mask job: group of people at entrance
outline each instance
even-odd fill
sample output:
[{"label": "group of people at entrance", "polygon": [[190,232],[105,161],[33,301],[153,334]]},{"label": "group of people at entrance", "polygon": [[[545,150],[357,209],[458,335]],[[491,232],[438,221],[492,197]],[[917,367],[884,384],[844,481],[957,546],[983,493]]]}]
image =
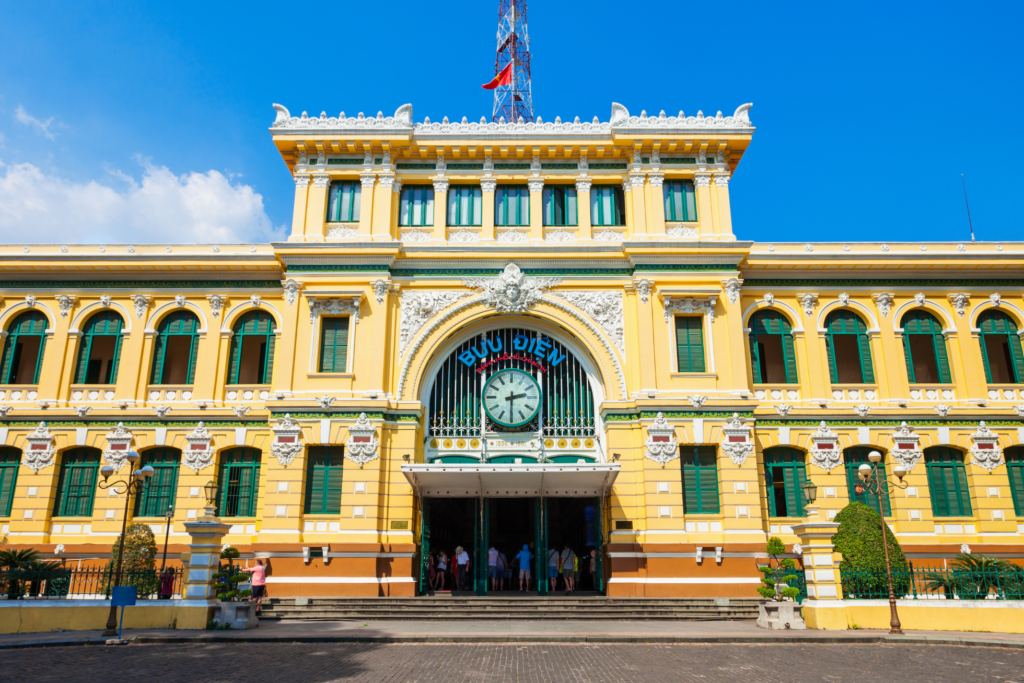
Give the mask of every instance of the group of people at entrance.
[{"label": "group of people at entrance", "polygon": [[[487,552],[487,578],[491,591],[515,591],[515,578],[518,574],[518,591],[530,591],[532,586],[533,566],[536,557],[531,543],[526,543],[514,556],[498,549],[492,545]],[[582,560],[567,544],[563,544],[561,551],[554,547],[549,548],[545,557],[550,591],[580,591],[581,564],[583,573],[588,576],[589,590],[596,590],[596,550],[591,550],[588,558]],[[454,590],[465,591],[473,590],[472,561],[470,555],[462,546],[458,546],[450,558],[444,550],[428,556],[428,579],[430,587],[436,591]],[[449,577],[451,588],[446,588]]]}]

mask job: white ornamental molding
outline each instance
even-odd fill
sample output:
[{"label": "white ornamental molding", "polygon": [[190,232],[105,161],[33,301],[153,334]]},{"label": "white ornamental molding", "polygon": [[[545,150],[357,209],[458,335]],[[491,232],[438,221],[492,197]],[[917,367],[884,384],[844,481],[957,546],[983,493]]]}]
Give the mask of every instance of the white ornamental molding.
[{"label": "white ornamental molding", "polygon": [[353,325],[358,324],[359,320],[360,296],[354,296],[346,299],[338,298],[330,298],[322,299],[312,296],[307,297],[310,309],[310,318],[311,324],[318,317],[322,315],[341,315],[350,314],[353,319]]},{"label": "white ornamental molding", "polygon": [[923,457],[923,453],[919,446],[920,437],[910,428],[906,422],[902,422],[900,427],[893,432],[892,436],[895,446],[891,453],[894,460],[905,466],[908,471],[912,471],[916,465]]},{"label": "white ornamental molding", "polygon": [[663,187],[664,180],[665,178],[664,174],[658,173],[650,173],[648,176],[651,187]]},{"label": "white ornamental molding", "polygon": [[690,395],[688,399],[692,406],[696,408],[701,408],[706,401],[708,400],[709,396],[697,395]]},{"label": "white ornamental molding", "polygon": [[561,227],[554,229],[556,230],[545,232],[544,241],[550,243],[572,243],[577,241],[577,235],[575,231],[568,231]]},{"label": "white ornamental molding", "polygon": [[649,301],[649,297],[654,283],[650,280],[644,279],[633,281],[642,304],[647,304]]},{"label": "white ornamental molding", "polygon": [[652,424],[647,427],[648,436],[644,444],[645,448],[645,457],[659,464],[663,467],[679,456],[679,446],[675,436],[675,429],[668,421],[660,411]]},{"label": "white ornamental molding", "polygon": [[330,176],[326,174],[314,174],[313,177],[313,186],[316,188],[327,188],[330,183]]},{"label": "white ornamental molding", "polygon": [[947,299],[960,317],[964,316],[970,300],[970,294],[961,292],[947,295]]},{"label": "white ornamental molding", "polygon": [[146,312],[151,301],[151,297],[146,295],[138,294],[130,295],[130,298],[134,305],[134,309],[137,319],[142,319]]},{"label": "white ornamental molding", "polygon": [[[592,180],[588,178],[578,178],[575,182],[577,193],[590,193],[592,185]],[[580,164],[581,170],[585,170],[586,168],[583,164],[586,162],[582,158]]]},{"label": "white ornamental molding", "polygon": [[763,295],[762,299],[766,306],[770,307],[774,306],[775,296],[773,293],[767,293]]},{"label": "white ornamental molding", "polygon": [[99,302],[102,308],[110,308],[112,298],[108,295],[101,295],[99,299]]},{"label": "white ornamental molding", "polygon": [[550,296],[556,297],[580,309],[609,336],[620,353],[624,355],[624,330],[623,297],[621,291],[561,292],[551,292]]},{"label": "white ornamental molding", "polygon": [[960,553],[963,554],[967,554],[967,555],[971,554],[971,549],[969,545],[967,544],[961,544],[960,549]]},{"label": "white ornamental molding", "polygon": [[601,329],[587,316],[581,313],[580,310],[550,296],[545,296],[544,300],[547,304],[567,314],[581,323],[600,341],[615,369],[619,386],[620,400],[627,400],[627,390],[623,370],[619,358],[614,349],[614,341],[610,340],[610,335]]},{"label": "white ornamental molding", "polygon": [[999,307],[1001,302],[1001,295],[998,293],[992,293],[989,297],[990,301],[994,307]]},{"label": "white ornamental molding", "polygon": [[1024,417],[1024,404],[1020,404],[1016,406],[1014,406],[1014,410],[1020,417]]},{"label": "white ornamental molding", "polygon": [[823,470],[830,473],[832,469],[842,465],[842,453],[838,443],[839,436],[830,429],[825,421],[821,421],[818,429],[811,437],[814,443],[814,447],[811,451],[811,463]]},{"label": "white ornamental molding", "polygon": [[882,293],[872,294],[872,298],[884,319],[887,316],[891,309],[895,295],[892,293]]},{"label": "white ornamental molding", "polygon": [[33,295],[26,295],[25,300],[26,306],[30,308],[34,308],[37,302],[37,297]]},{"label": "white ornamental molding", "polygon": [[496,191],[497,183],[497,179],[493,178],[484,178],[480,180],[481,191],[485,193],[492,193]]},{"label": "white ornamental molding", "polygon": [[542,192],[544,187],[544,178],[532,178],[528,180],[528,188],[530,193],[538,192]]},{"label": "white ornamental molding", "polygon": [[175,295],[174,298],[175,304],[179,307],[184,307],[187,301],[187,297],[184,295]]},{"label": "white ornamental molding", "polygon": [[814,309],[817,305],[818,301],[818,293],[804,293],[802,294],[798,294],[796,298],[800,303],[805,314],[808,318],[812,317]]},{"label": "white ornamental molding", "polygon": [[432,317],[455,302],[474,295],[466,292],[431,292],[402,292],[400,297],[401,317],[399,358],[403,357],[412,339]]},{"label": "white ornamental molding", "polygon": [[357,237],[359,233],[358,227],[345,225],[347,226],[333,226],[328,228],[326,236],[327,238],[336,239],[351,239]]},{"label": "white ornamental molding", "polygon": [[183,464],[196,473],[212,465],[214,456],[213,437],[207,429],[204,422],[199,422],[191,433],[185,437],[188,445],[183,457]]},{"label": "white ornamental molding", "polygon": [[232,407],[232,411],[240,418],[243,417],[250,412],[251,408],[250,406],[246,406],[236,406]]},{"label": "white ornamental molding", "polygon": [[694,175],[695,187],[710,187],[710,183],[712,175],[709,173],[703,172],[699,172]]},{"label": "white ornamental molding", "polygon": [[733,418],[727,422],[723,429],[723,435],[725,439],[722,445],[722,449],[730,458],[736,466],[742,466],[754,451],[754,445],[751,439],[751,427],[735,412]]},{"label": "white ornamental molding", "polygon": [[206,297],[210,305],[211,313],[215,318],[219,316],[227,302],[227,297],[214,294]]},{"label": "white ornamental molding", "polygon": [[294,181],[297,188],[306,189],[309,185],[312,178],[308,175],[300,175],[302,174],[294,176]]},{"label": "white ornamental molding", "polygon": [[6,405],[0,405],[0,418],[6,418],[14,409],[13,407]]},{"label": "white ornamental molding", "polygon": [[103,460],[113,467],[115,472],[119,472],[127,462],[127,458],[128,454],[131,450],[131,443],[134,437],[132,433],[128,431],[122,423],[119,423],[111,432],[106,435],[107,447],[103,452]]},{"label": "white ornamental molding", "polygon": [[540,300],[543,292],[561,284],[561,278],[525,276],[516,264],[510,262],[496,278],[466,278],[462,280],[465,287],[482,291],[482,302],[499,313],[523,313],[535,306]]},{"label": "white ornamental molding", "polygon": [[[404,242],[416,243],[423,242],[429,242],[431,239],[431,233],[417,229],[413,229],[411,230],[403,231],[401,234],[401,240]],[[353,232],[352,236],[356,236],[356,232]]]},{"label": "white ornamental molding", "polygon": [[952,409],[951,407],[944,404],[940,404],[932,408],[937,412],[939,416],[944,418],[948,416]]},{"label": "white ornamental molding", "polygon": [[742,280],[735,278],[731,278],[722,282],[723,289],[726,293],[729,302],[735,305],[739,301],[742,284]]},{"label": "white ornamental molding", "polygon": [[593,241],[620,243],[624,241],[625,237],[624,233],[619,231],[614,230],[608,227],[606,227],[598,233],[593,234]]},{"label": "white ornamental molding", "polygon": [[326,409],[331,407],[336,400],[336,398],[325,394],[325,395],[318,397],[315,399],[318,404],[322,409]]},{"label": "white ornamental molding", "polygon": [[913,298],[917,305],[918,306],[924,306],[927,300],[927,296],[923,293],[915,294]]},{"label": "white ornamental molding", "polygon": [[250,296],[250,305],[255,308],[260,307],[262,302],[260,295],[254,295],[256,294]]},{"label": "white ornamental molding", "polygon": [[447,192],[449,187],[449,180],[443,178],[433,179],[433,185],[436,193]]},{"label": "white ornamental molding", "polygon": [[682,297],[676,298],[669,296],[665,296],[664,301],[664,313],[665,321],[669,322],[674,314],[682,313],[683,314],[696,313],[707,315],[710,322],[714,323],[714,312],[717,296],[713,295],[705,298]]},{"label": "white ornamental molding", "polygon": [[793,406],[785,404],[780,404],[773,407],[781,417],[785,417],[789,415],[793,408]]},{"label": "white ornamental molding", "polygon": [[383,304],[389,290],[390,286],[389,282],[382,279],[378,279],[371,282],[371,286],[373,290],[377,304],[379,305]]},{"label": "white ornamental molding", "polygon": [[449,233],[448,240],[449,242],[458,243],[475,243],[480,241],[480,233],[470,230],[463,226],[456,232]]},{"label": "white ornamental molding", "polygon": [[92,411],[92,407],[88,406],[76,406],[74,409],[75,413],[81,418],[85,417]]},{"label": "white ornamental molding", "polygon": [[37,474],[43,469],[54,464],[55,449],[55,436],[49,432],[45,422],[40,422],[34,432],[26,437],[29,446],[24,451],[23,464]]},{"label": "white ornamental molding", "polygon": [[871,407],[863,404],[861,404],[854,407],[854,411],[862,418],[866,418],[872,409]]},{"label": "white ornamental molding", "polygon": [[164,420],[171,411],[171,408],[165,405],[161,404],[152,408],[157,417]]},{"label": "white ornamental molding", "polygon": [[56,299],[58,303],[60,313],[62,318],[66,318],[71,311],[77,300],[77,295],[57,295]]},{"label": "white ornamental molding", "polygon": [[298,298],[299,293],[302,288],[303,284],[293,279],[287,279],[281,282],[285,295],[286,301],[289,306],[294,305]]},{"label": "white ornamental molding", "polygon": [[379,442],[376,436],[376,429],[368,419],[366,413],[361,413],[355,424],[349,427],[349,436],[345,446],[345,457],[355,462],[361,467],[367,463],[379,457]]},{"label": "white ornamental molding", "polygon": [[990,473],[997,467],[1004,464],[1002,450],[998,445],[999,436],[991,431],[990,427],[982,420],[977,431],[971,435],[972,445],[970,451],[973,458],[973,464],[983,468]]},{"label": "white ornamental molding", "polygon": [[367,174],[360,174],[361,189],[368,191],[373,189],[375,183],[376,177],[372,172]]},{"label": "white ornamental molding", "polygon": [[838,300],[841,307],[850,307],[850,295],[847,293],[842,293],[838,295]]},{"label": "white ornamental molding", "polygon": [[273,428],[274,436],[271,446],[271,453],[284,468],[290,465],[296,456],[302,452],[303,447],[301,441],[301,426],[287,413]]},{"label": "white ornamental molding", "polygon": [[678,238],[695,239],[699,237],[699,232],[696,227],[684,226],[669,226],[666,230],[666,236],[674,238]]},{"label": "white ornamental molding", "polygon": [[498,242],[506,243],[527,242],[529,238],[527,232],[516,230],[505,230],[497,233],[496,240]]}]

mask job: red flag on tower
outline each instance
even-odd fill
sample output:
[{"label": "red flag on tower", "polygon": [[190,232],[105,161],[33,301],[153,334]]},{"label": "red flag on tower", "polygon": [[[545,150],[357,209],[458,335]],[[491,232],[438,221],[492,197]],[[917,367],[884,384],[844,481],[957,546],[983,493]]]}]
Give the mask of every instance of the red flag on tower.
[{"label": "red flag on tower", "polygon": [[513,62],[511,62],[497,74],[492,81],[486,84],[482,85],[482,89],[493,90],[499,86],[511,84],[512,78],[512,72]]}]

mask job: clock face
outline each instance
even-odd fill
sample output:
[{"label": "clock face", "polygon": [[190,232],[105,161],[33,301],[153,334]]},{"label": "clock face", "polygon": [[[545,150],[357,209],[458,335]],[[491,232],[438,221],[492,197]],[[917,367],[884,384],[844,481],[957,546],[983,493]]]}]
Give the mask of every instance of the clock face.
[{"label": "clock face", "polygon": [[540,410],[540,386],[528,372],[515,369],[506,369],[496,373],[489,378],[484,387],[483,397],[485,410],[490,419],[501,426],[514,427],[523,425],[531,421]]}]

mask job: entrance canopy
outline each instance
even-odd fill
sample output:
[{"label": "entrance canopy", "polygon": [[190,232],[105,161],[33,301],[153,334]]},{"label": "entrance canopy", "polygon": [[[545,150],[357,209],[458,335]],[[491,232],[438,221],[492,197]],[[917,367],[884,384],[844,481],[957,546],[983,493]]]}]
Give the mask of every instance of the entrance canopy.
[{"label": "entrance canopy", "polygon": [[591,497],[604,495],[612,485],[620,469],[618,463],[581,463],[577,464],[402,464],[402,471],[419,496],[434,497]]}]

